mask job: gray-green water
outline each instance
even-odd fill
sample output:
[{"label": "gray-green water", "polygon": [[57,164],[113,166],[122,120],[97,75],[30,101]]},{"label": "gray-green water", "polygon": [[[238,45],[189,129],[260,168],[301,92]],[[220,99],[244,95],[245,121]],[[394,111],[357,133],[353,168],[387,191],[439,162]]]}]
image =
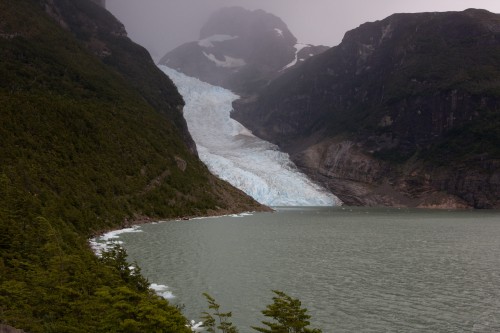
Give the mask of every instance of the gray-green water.
[{"label": "gray-green water", "polygon": [[271,213],[240,217],[226,217],[143,225],[141,233],[123,234],[121,238],[132,260],[136,260],[151,282],[168,285],[176,297],[172,302],[186,305],[184,312],[189,319],[199,319],[199,314],[207,308],[201,293],[207,292],[216,298],[225,310],[231,310],[241,333],[252,332],[249,327],[263,319],[259,312],[271,301],[271,289],[277,289],[299,298],[310,311],[313,326],[322,328],[325,332],[500,332],[500,211],[460,211],[456,212],[415,210],[348,208],[317,208],[295,209],[287,208]]}]

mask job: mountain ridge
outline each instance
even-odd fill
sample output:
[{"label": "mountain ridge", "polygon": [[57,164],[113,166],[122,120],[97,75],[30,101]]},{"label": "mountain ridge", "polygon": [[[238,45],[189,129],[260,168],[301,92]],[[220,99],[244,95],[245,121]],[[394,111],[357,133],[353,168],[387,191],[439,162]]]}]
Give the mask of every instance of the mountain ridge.
[{"label": "mountain ridge", "polygon": [[261,10],[248,10],[241,7],[226,7],[214,13],[200,30],[200,40],[184,44],[169,52],[160,60],[159,64],[168,66],[189,76],[196,77],[211,84],[223,87],[244,95],[249,94],[263,87],[270,80],[278,75],[290,65],[304,60],[327,49],[323,46],[301,45],[302,51],[298,57],[299,49],[296,37],[292,34],[285,23],[279,17]]},{"label": "mountain ridge", "polygon": [[[366,205],[394,205],[428,207],[465,207],[488,208],[499,206],[498,165],[498,125],[499,79],[499,16],[486,11],[469,9],[463,12],[395,14],[381,21],[366,23],[346,33],[341,44],[305,62],[301,66],[278,77],[259,94],[236,102],[233,117],[249,128],[257,135],[280,145],[307,174],[327,186],[346,203]],[[440,155],[450,164],[445,166]]]}]

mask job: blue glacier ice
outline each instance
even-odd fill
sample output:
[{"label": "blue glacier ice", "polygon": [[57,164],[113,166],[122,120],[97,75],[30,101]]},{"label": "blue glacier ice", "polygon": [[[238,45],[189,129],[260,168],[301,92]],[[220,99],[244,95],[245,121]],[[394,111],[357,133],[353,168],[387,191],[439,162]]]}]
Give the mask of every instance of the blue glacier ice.
[{"label": "blue glacier ice", "polygon": [[160,69],[172,79],[185,100],[184,116],[187,122],[189,130],[197,146],[200,158],[208,167],[212,173],[248,194],[260,203],[270,206],[332,206],[341,204],[340,200],[320,186],[314,183],[298,170],[286,153],[280,152],[277,146],[256,137],[247,129],[229,116],[232,110],[232,102],[240,97],[226,89],[211,85],[195,78],[189,77],[170,68],[160,65]]}]

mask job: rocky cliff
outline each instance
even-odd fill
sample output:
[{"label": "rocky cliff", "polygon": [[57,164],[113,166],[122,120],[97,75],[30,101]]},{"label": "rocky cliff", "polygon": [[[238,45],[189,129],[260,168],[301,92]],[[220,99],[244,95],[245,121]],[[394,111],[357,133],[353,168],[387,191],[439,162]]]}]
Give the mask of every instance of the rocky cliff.
[{"label": "rocky cliff", "polygon": [[234,117],[262,137],[278,144],[291,155],[295,162],[311,176],[326,185],[347,203],[365,205],[387,205],[433,207],[470,207],[483,208],[500,207],[500,16],[481,10],[471,10],[461,12],[408,14],[395,14],[381,21],[367,23],[347,33],[341,44],[307,61],[301,66],[278,77],[261,93],[236,102]]},{"label": "rocky cliff", "polygon": [[105,0],[91,0],[93,1],[99,5],[104,8],[106,7]]},{"label": "rocky cliff", "polygon": [[242,94],[252,92],[266,85],[269,80],[280,74],[288,68],[326,50],[327,47],[298,44],[296,39],[282,20],[275,16],[260,10],[252,11],[237,7],[229,7],[220,10],[213,14],[201,30],[199,40],[185,44],[169,52],[160,60],[160,64],[168,66],[190,76],[195,77],[212,84],[222,86]]}]

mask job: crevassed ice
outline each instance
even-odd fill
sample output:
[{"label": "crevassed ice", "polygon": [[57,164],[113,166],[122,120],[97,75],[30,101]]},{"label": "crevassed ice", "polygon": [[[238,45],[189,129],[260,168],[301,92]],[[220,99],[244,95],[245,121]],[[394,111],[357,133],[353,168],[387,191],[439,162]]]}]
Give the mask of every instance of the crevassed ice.
[{"label": "crevassed ice", "polygon": [[288,154],[279,151],[277,146],[256,137],[247,129],[229,116],[232,110],[232,102],[240,97],[230,91],[187,76],[165,66],[158,66],[173,80],[185,100],[184,116],[187,122],[189,130],[197,146],[200,158],[208,167],[210,171],[251,196],[260,203],[271,206],[326,206],[339,205],[341,200],[308,179],[305,175],[298,171],[294,164],[290,160]]}]

